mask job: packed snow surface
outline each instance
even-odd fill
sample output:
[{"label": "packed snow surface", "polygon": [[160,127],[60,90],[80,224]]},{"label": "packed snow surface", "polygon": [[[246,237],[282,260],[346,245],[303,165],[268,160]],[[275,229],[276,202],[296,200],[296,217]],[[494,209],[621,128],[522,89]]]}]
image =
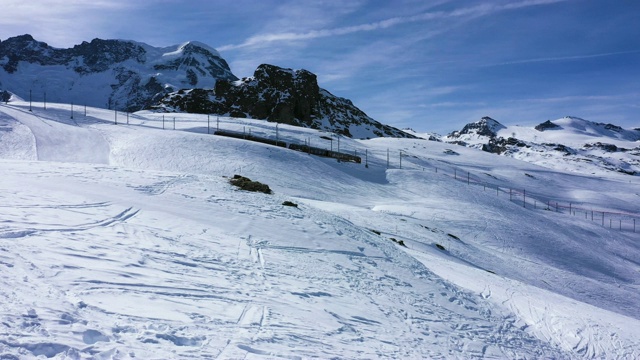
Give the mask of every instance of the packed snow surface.
[{"label": "packed snow surface", "polygon": [[[468,148],[423,140],[382,138],[358,141],[312,130],[257,121],[200,115],[149,113],[126,114],[95,108],[76,108],[72,119],[69,104],[44,104],[15,101],[0,105],[0,300],[0,358],[123,359],[213,358],[224,359],[385,358],[575,359],[580,358],[634,359],[640,357],[640,185],[637,177],[614,174],[592,177],[538,166]],[[217,128],[360,155],[363,163],[341,162],[256,142],[212,135]],[[273,195],[240,191],[227,181],[236,173],[270,185]],[[282,206],[288,200],[299,206]]]}]

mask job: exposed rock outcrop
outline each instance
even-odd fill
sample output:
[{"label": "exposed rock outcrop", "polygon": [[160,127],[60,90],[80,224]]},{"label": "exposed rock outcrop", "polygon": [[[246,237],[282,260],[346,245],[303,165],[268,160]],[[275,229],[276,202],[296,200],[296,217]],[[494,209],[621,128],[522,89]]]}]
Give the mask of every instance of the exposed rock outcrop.
[{"label": "exposed rock outcrop", "polygon": [[493,136],[487,143],[482,145],[482,149],[483,151],[497,154],[501,154],[509,151],[511,147],[515,146],[520,148],[523,147],[530,147],[529,145],[522,141],[512,137],[505,139],[501,137],[497,138]]},{"label": "exposed rock outcrop", "polygon": [[491,138],[496,137],[497,133],[500,129],[504,129],[505,127],[497,121],[489,117],[482,117],[481,120],[476,122],[465,125],[461,131],[454,131],[447,136],[450,138],[458,138],[464,135],[474,135],[485,136]]},{"label": "exposed rock outcrop", "polygon": [[346,136],[359,138],[376,137],[415,137],[394,127],[381,124],[368,116],[354,105],[350,100],[338,97],[318,86],[316,75],[306,70],[292,70],[262,63],[255,71],[253,76],[236,81],[221,80],[217,82],[213,90],[196,89],[187,91],[179,91],[166,96],[157,107],[170,111],[183,111],[195,113],[212,113],[245,118],[263,119],[269,121],[324,130],[342,134]]},{"label": "exposed rock outcrop", "polygon": [[306,70],[293,70],[265,64],[258,67],[253,76],[240,80],[231,72],[227,63],[216,50],[197,42],[189,42],[178,46],[159,48],[132,41],[95,39],[67,49],[54,48],[26,34],[0,41],[0,90],[7,90],[22,98],[40,102],[47,101],[79,104],[126,111],[134,111],[152,108],[195,113],[212,113],[237,117],[248,117],[293,125],[320,129],[358,138],[383,137],[416,137],[396,128],[382,124],[372,119],[346,99],[335,96],[318,86],[316,75]]},{"label": "exposed rock outcrop", "polygon": [[556,129],[561,128],[560,126],[553,123],[549,120],[535,126],[534,128],[537,130],[542,132],[543,131],[551,129]]}]

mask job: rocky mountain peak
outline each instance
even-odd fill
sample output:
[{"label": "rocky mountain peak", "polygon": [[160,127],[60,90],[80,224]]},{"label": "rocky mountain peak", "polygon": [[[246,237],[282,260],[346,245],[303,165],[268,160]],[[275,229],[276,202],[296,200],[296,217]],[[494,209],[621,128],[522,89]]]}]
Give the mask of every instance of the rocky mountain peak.
[{"label": "rocky mountain peak", "polygon": [[203,87],[213,87],[214,83],[206,79],[218,79],[237,80],[237,77],[231,73],[229,66],[216,50],[202,43],[191,41],[178,46],[175,50],[163,53],[154,65],[154,69],[159,70],[167,70],[183,72],[186,76],[188,86],[181,87],[183,88]]},{"label": "rocky mountain peak", "polygon": [[23,50],[31,50],[31,51],[39,49],[47,48],[48,46],[46,43],[37,41],[29,34],[26,34],[6,39],[8,40],[0,42],[5,50],[5,51],[10,49],[14,51]]},{"label": "rocky mountain peak", "polygon": [[496,137],[499,130],[506,128],[505,126],[490,117],[485,116],[478,121],[465,125],[461,131],[455,131],[448,135],[449,138],[458,138],[464,135],[474,135],[485,136],[491,138]]},{"label": "rocky mountain peak", "polygon": [[562,128],[560,126],[555,124],[549,120],[535,126],[534,128],[537,130],[542,132],[543,131],[553,129],[558,129]]},{"label": "rocky mountain peak", "polygon": [[346,99],[338,97],[319,87],[316,75],[306,70],[295,70],[262,63],[255,71],[254,75],[237,81],[219,80],[212,91],[197,89],[169,94],[161,101],[159,107],[165,110],[221,114],[236,117],[259,119],[340,133],[346,136],[359,138],[388,136],[399,137],[411,137],[413,136],[393,127],[384,125],[372,119]]},{"label": "rocky mountain peak", "polygon": [[53,51],[46,43],[37,41],[29,34],[19,36],[10,38],[0,42],[0,66],[8,73],[14,73],[18,68],[19,61],[35,62],[39,61],[44,62],[49,62]]},{"label": "rocky mountain peak", "polygon": [[69,57],[78,58],[82,59],[81,64],[73,69],[79,73],[102,72],[107,70],[111,65],[123,62],[130,59],[143,64],[146,60],[146,50],[141,46],[133,42],[118,40],[104,40],[96,38],[89,43],[85,42],[75,46],[69,50]]},{"label": "rocky mountain peak", "polygon": [[32,97],[33,101],[72,103],[126,111],[154,108],[184,112],[224,114],[235,117],[245,117],[325,130],[359,138],[388,136],[397,137],[414,137],[406,132],[377,122],[355,106],[350,100],[338,97],[319,87],[316,74],[304,69],[296,70],[265,64],[258,66],[253,75],[240,80],[231,72],[227,63],[216,50],[204,44],[193,41],[170,47],[159,48],[135,41],[94,39],[67,49],[54,48],[43,42],[38,42],[30,35],[22,35],[0,42],[0,90],[7,90],[23,98]]},{"label": "rocky mountain peak", "polygon": [[308,83],[317,86],[317,79],[316,75],[304,69],[295,70],[287,68],[284,68],[268,64],[260,64],[254,72],[254,77],[262,83],[266,85],[271,81],[273,81],[275,85],[280,85],[283,81],[292,84]]},{"label": "rocky mountain peak", "polygon": [[220,57],[219,52],[213,48],[203,43],[195,41],[189,41],[181,45],[179,49],[185,54],[183,55],[203,54],[209,56]]}]

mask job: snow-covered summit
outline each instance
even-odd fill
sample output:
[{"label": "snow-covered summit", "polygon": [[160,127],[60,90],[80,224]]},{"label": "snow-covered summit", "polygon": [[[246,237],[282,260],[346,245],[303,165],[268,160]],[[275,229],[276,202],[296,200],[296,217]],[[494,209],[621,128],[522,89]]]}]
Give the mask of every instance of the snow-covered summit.
[{"label": "snow-covered summit", "polygon": [[216,57],[221,57],[220,53],[215,49],[204,43],[196,41],[189,41],[169,48],[175,49],[175,50],[164,53],[163,56],[179,56],[186,53],[199,53],[210,54]]},{"label": "snow-covered summit", "polygon": [[598,138],[609,138],[615,140],[632,141],[636,141],[640,140],[640,132],[636,129],[625,129],[619,126],[609,123],[598,123],[576,117],[567,116],[560,119],[552,121],[552,123],[558,126],[557,130],[564,130],[569,134],[580,135]]},{"label": "snow-covered summit", "polygon": [[68,49],[58,49],[36,40],[31,35],[21,35],[0,42],[0,89],[8,90],[24,98],[38,101],[63,102],[133,111],[148,107],[168,92],[186,88],[212,88],[218,79],[233,80],[238,79],[231,72],[227,63],[214,49],[202,43],[193,41],[171,47],[158,48],[143,43],[127,40],[109,40],[95,39],[90,42],[85,42]]},{"label": "snow-covered summit", "polygon": [[209,113],[259,119],[315,128],[361,138],[384,136],[412,137],[406,133],[372,119],[354,105],[350,100],[332,95],[329,91],[319,88],[315,74],[303,69],[296,70],[265,64],[259,65],[253,76],[240,80],[231,72],[227,63],[215,49],[196,40],[168,47],[154,47],[144,43],[128,40],[109,40],[95,39],[90,42],[84,42],[69,49],[57,49],[26,34],[0,42],[0,90],[8,90],[27,100],[60,102],[130,111],[153,108],[179,112]]},{"label": "snow-covered summit", "polygon": [[544,166],[572,171],[594,174],[611,171],[634,175],[640,174],[640,129],[626,129],[610,123],[599,123],[572,116],[567,116],[556,120],[548,120],[534,127],[520,126],[504,126],[489,117],[467,125],[460,131],[456,131],[443,138],[443,141],[520,159]]}]

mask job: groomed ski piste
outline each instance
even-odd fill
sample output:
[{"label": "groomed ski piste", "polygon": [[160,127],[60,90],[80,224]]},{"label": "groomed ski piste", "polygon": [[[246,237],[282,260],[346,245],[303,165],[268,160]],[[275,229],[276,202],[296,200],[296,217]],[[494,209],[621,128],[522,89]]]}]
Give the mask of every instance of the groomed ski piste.
[{"label": "groomed ski piste", "polygon": [[[640,358],[640,232],[603,226],[600,222],[539,207],[524,207],[507,194],[455,179],[453,173],[485,177],[497,186],[529,189],[533,193],[618,213],[638,214],[640,187],[638,177],[612,173],[593,176],[555,170],[462,147],[423,140],[382,138],[369,140],[340,139],[340,150],[364,157],[361,164],[336,161],[265,144],[207,134],[218,128],[276,138],[276,123],[202,115],[141,112],[129,115],[104,109],[75,107],[72,119],[70,104],[32,103],[16,99],[0,107],[0,359],[44,358],[63,359],[173,359],[202,358],[233,359],[379,358],[418,359],[631,359]],[[330,134],[279,124],[277,137],[284,141],[337,147]],[[236,173],[271,186],[272,195],[242,191],[228,183]],[[299,207],[282,206],[288,200]]]}]

